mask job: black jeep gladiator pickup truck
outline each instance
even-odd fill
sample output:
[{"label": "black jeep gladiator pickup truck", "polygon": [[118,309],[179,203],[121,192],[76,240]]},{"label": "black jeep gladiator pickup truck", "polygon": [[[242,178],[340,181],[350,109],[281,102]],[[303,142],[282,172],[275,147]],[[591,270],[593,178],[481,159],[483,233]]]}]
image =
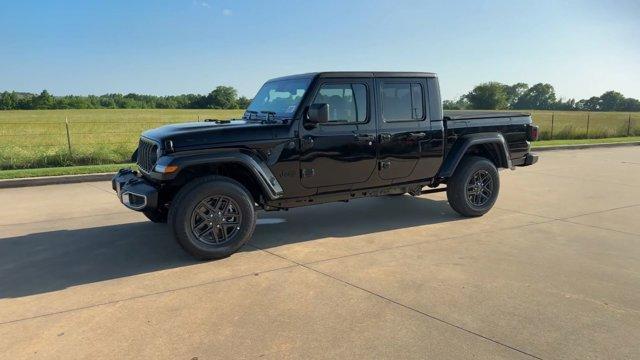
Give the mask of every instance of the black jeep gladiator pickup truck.
[{"label": "black jeep gladiator pickup truck", "polygon": [[133,156],[140,170],[121,169],[113,178],[112,185],[122,203],[131,209],[143,212],[153,222],[168,222],[182,247],[197,258],[210,259],[228,256],[236,251],[252,237],[256,222],[256,210],[281,210],[302,206],[374,196],[409,194],[414,196],[446,190],[450,206],[463,216],[481,216],[490,210],[497,198],[499,189],[498,167],[511,169],[536,163],[538,157],[530,152],[530,141],[537,140],[538,130],[528,114],[479,112],[443,113],[437,77],[434,73],[414,72],[325,72],[289,76],[270,80],[263,85],[240,120],[212,120],[164,126],[144,132]]}]

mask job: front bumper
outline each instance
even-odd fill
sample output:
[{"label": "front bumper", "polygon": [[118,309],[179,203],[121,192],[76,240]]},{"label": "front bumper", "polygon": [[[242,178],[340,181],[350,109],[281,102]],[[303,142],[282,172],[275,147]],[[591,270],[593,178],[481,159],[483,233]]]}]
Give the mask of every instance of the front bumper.
[{"label": "front bumper", "polygon": [[142,177],[135,171],[128,169],[121,169],[112,179],[112,188],[116,193],[121,203],[131,210],[142,211],[156,209],[158,205],[158,189],[150,182]]},{"label": "front bumper", "polygon": [[534,164],[537,163],[538,159],[539,158],[537,154],[529,153],[524,156],[524,157],[517,159],[513,159],[512,162],[514,166],[529,166]]}]

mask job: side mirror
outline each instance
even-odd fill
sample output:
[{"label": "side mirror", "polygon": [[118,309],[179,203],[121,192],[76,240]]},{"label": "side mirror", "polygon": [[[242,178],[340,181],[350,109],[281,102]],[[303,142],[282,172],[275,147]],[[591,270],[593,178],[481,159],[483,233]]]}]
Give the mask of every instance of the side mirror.
[{"label": "side mirror", "polygon": [[323,123],[327,123],[329,120],[329,104],[325,103],[318,103],[310,105],[307,114],[307,123],[314,125]]}]

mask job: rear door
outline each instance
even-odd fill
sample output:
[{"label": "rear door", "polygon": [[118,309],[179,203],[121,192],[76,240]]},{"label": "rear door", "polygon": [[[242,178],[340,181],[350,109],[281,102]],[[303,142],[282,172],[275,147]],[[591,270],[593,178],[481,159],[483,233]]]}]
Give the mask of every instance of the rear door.
[{"label": "rear door", "polygon": [[354,188],[367,182],[374,173],[376,166],[376,131],[372,108],[373,100],[373,80],[368,78],[322,79],[313,97],[312,103],[327,103],[329,107],[329,122],[310,128],[302,126],[300,132],[301,154],[300,158],[301,176],[301,184],[307,188],[317,188],[319,193]]},{"label": "rear door", "polygon": [[428,119],[426,96],[427,89],[426,78],[377,78],[376,83],[377,99],[377,116],[379,127],[379,146],[378,169],[380,178],[387,180],[397,180],[408,181],[425,175],[414,173],[421,156],[421,144],[428,144],[430,140],[430,125]]}]

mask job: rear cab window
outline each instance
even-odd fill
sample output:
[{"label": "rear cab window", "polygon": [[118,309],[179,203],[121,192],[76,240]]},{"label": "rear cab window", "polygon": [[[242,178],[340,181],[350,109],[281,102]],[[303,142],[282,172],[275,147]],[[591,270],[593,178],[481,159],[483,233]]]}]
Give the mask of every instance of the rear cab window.
[{"label": "rear cab window", "polygon": [[401,81],[395,82],[383,82],[381,85],[381,103],[382,117],[385,122],[394,122],[421,121],[425,119],[424,112],[424,87],[421,83],[410,80],[405,82]]}]

